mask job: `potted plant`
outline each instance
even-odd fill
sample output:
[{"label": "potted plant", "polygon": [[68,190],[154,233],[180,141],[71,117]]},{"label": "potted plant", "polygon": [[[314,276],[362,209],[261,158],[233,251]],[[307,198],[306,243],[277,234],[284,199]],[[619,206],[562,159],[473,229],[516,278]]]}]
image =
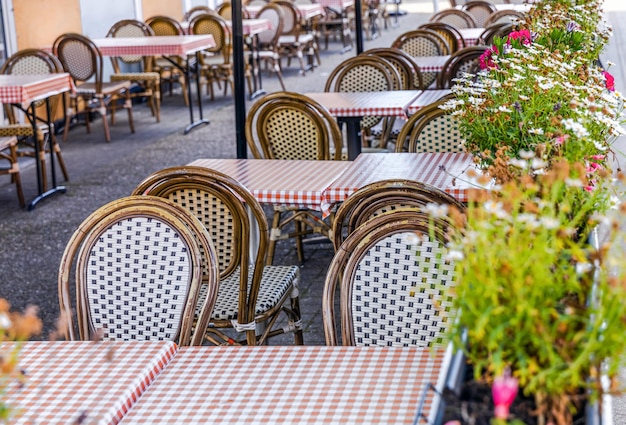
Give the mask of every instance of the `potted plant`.
[{"label": "potted plant", "polygon": [[[621,126],[622,100],[609,73],[598,65],[597,59],[611,32],[602,19],[600,0],[546,0],[536,3],[518,30],[496,41],[481,59],[481,72],[459,79],[453,91],[457,97],[443,107],[452,110],[482,173],[475,175],[477,190],[472,193],[465,215],[452,215],[457,227],[464,229],[450,246],[450,259],[456,262],[459,279],[455,291],[456,316],[451,341],[465,354],[474,379],[496,387],[496,400],[505,406],[517,393],[533,401],[528,409],[533,423],[563,425],[572,423],[573,417],[617,389],[617,373],[625,350],[626,324],[626,270],[616,256],[625,237],[614,212],[626,212],[617,200],[616,177],[610,168],[612,139],[623,133]],[[512,417],[501,408],[492,423],[528,423],[528,418]],[[603,237],[590,244],[590,237],[596,236],[599,228]]]}]

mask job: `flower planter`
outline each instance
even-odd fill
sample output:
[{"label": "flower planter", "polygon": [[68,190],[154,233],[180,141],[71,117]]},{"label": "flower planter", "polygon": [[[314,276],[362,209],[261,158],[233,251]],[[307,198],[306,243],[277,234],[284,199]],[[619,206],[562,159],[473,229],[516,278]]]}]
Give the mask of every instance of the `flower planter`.
[{"label": "flower planter", "polygon": [[[485,384],[479,384],[473,381],[464,356],[461,351],[456,351],[453,355],[447,356],[448,363],[440,372],[446,376],[439,376],[438,383],[444,383],[444,386],[429,386],[428,391],[434,392],[432,407],[428,420],[421,413],[422,402],[415,424],[443,425],[456,420],[463,425],[471,423],[475,425],[490,425],[494,408],[491,398],[491,388]],[[612,412],[612,396],[604,395],[602,404],[596,403],[587,403],[586,407],[575,417],[574,424],[579,425],[613,425]],[[534,400],[518,395],[511,408],[511,419],[516,418],[523,421],[525,425],[536,425],[536,419],[530,413],[534,407]],[[473,418],[474,422],[464,420],[463,415],[467,418]],[[426,390],[422,398],[426,398]]]}]

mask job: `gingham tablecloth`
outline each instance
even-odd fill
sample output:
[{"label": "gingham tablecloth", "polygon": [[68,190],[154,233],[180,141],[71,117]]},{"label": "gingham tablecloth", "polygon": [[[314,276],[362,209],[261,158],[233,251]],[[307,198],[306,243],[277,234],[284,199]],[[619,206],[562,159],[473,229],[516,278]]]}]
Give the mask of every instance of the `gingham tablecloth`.
[{"label": "gingham tablecloth", "polygon": [[0,75],[0,103],[11,103],[24,104],[29,103],[62,93],[73,89],[73,83],[69,74],[65,73],[57,74],[35,75]]},{"label": "gingham tablecloth", "polygon": [[138,37],[113,37],[93,39],[103,56],[121,56],[126,55],[149,56],[159,55],[176,56],[185,56],[215,46],[215,42],[212,35],[182,35],[178,36]]},{"label": "gingham tablecloth", "polygon": [[367,184],[386,179],[404,179],[413,180],[429,184],[449,193],[462,202],[468,202],[468,189],[474,186],[465,177],[468,170],[474,167],[471,154],[460,153],[362,153],[352,163],[349,169],[345,172],[330,185],[326,194],[331,203],[344,201],[348,196]]},{"label": "gingham tablecloth", "polygon": [[423,92],[419,90],[404,90],[402,91],[370,92],[325,92],[305,93],[305,95],[313,99],[325,107],[332,116],[339,117],[385,116],[391,117],[393,116],[405,119],[407,118],[406,112],[408,107],[416,97],[417,97]]},{"label": "gingham tablecloth", "polygon": [[[26,374],[23,386],[12,382],[2,400],[16,413],[10,424],[44,424],[48,425],[89,424],[99,425],[116,424],[175,355],[178,348],[173,342],[103,342],[67,341],[53,342],[25,342],[19,354],[19,366]],[[4,355],[13,343],[2,343],[0,351]]]},{"label": "gingham tablecloth", "polygon": [[[472,46],[476,45],[479,38],[485,29],[486,28],[460,28],[458,30],[464,41],[466,46]],[[459,39],[459,43],[461,42]]]},{"label": "gingham tablecloth", "polygon": [[412,57],[415,62],[418,66],[421,72],[438,72],[442,71],[445,64],[450,57],[450,55],[441,55],[439,56],[414,56]]},{"label": "gingham tablecloth", "polygon": [[190,165],[203,167],[224,173],[235,179],[251,191],[254,197],[261,203],[294,205],[305,208],[321,211],[324,217],[330,213],[331,204],[326,194],[326,190],[333,181],[351,165],[346,161],[271,160],[257,159],[199,159],[194,161]]},{"label": "gingham tablecloth", "polygon": [[[293,346],[258,347],[183,347],[170,364],[120,423],[124,425],[155,424],[224,424],[232,425],[291,424],[346,424],[352,425],[381,424],[410,425],[414,421],[423,389],[429,383],[435,384],[445,373],[444,352],[421,348]],[[430,398],[425,411],[430,407]]]},{"label": "gingham tablecloth", "polygon": [[451,92],[449,89],[440,89],[438,90],[426,90],[416,98],[413,101],[407,108],[407,114],[411,115],[426,106],[430,105]]},{"label": "gingham tablecloth", "polygon": [[[270,20],[266,19],[258,19],[242,19],[242,31],[243,35],[255,35],[260,33],[264,31],[272,29],[272,24]],[[229,29],[232,29],[232,20],[225,20],[226,23]]]}]

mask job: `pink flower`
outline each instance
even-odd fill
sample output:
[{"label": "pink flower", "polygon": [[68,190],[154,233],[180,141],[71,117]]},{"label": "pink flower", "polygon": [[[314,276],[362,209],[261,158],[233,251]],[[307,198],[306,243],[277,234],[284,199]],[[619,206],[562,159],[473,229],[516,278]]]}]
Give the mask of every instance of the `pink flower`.
[{"label": "pink flower", "polygon": [[602,73],[605,79],[605,84],[607,89],[611,92],[615,91],[614,78],[608,71],[604,70]]},{"label": "pink flower", "polygon": [[606,155],[593,155],[592,158],[594,160],[601,161],[605,159],[606,157]]},{"label": "pink flower", "polygon": [[527,29],[522,29],[524,30],[515,31],[511,32],[508,36],[507,43],[510,44],[512,39],[513,40],[517,40],[523,45],[530,45],[532,41],[531,34],[529,30]]},{"label": "pink flower", "polygon": [[495,54],[499,54],[499,49],[495,45],[490,48],[485,50],[485,52],[480,56],[479,60],[480,68],[481,70],[488,69],[497,69],[497,66],[491,57]]},{"label": "pink flower", "polygon": [[492,388],[492,394],[495,407],[494,412],[494,416],[498,419],[507,419],[509,414],[509,408],[517,394],[518,388],[518,380],[510,375],[510,372],[507,368],[502,376],[495,377]]}]

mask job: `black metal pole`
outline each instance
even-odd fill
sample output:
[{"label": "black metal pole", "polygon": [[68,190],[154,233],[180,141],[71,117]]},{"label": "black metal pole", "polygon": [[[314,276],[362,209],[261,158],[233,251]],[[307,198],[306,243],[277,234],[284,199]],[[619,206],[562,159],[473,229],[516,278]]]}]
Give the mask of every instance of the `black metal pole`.
[{"label": "black metal pole", "polygon": [[232,0],[232,13],[231,20],[233,56],[234,99],[235,107],[236,145],[237,158],[247,158],[247,147],[244,130],[246,117],[245,94],[244,50],[242,17],[242,4],[241,0]]},{"label": "black metal pole", "polygon": [[362,5],[361,0],[355,0],[355,22],[356,42],[357,56],[363,52],[363,42],[362,19]]}]

